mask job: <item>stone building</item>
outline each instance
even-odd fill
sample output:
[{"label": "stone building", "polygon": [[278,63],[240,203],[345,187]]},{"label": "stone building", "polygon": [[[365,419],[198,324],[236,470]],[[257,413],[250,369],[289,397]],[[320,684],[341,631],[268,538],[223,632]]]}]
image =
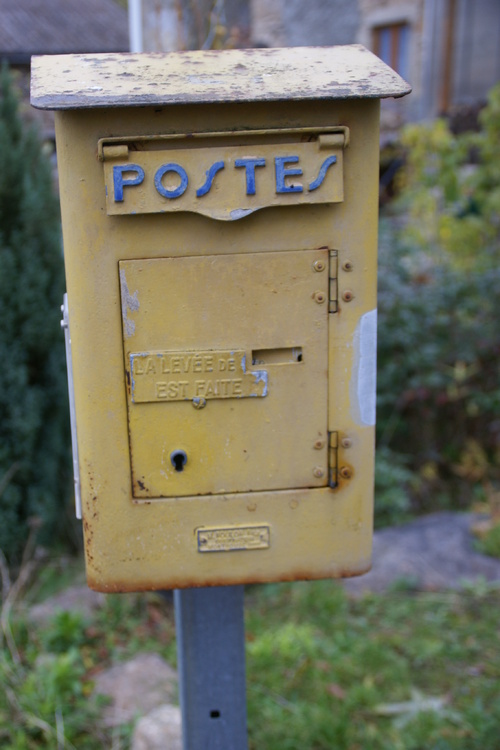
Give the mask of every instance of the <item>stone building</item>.
[{"label": "stone building", "polygon": [[36,119],[46,139],[53,137],[53,115],[49,112],[35,111],[29,105],[29,84],[30,60],[32,55],[75,53],[120,52],[129,50],[128,17],[126,8],[113,0],[31,0],[16,0],[12,2],[6,0],[0,3],[0,63],[7,62],[14,72],[23,96],[23,110],[26,117]]}]

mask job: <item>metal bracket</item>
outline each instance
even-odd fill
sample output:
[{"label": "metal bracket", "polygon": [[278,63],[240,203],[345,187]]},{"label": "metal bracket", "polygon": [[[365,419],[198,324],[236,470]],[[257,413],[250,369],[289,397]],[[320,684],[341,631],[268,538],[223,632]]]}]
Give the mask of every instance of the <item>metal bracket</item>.
[{"label": "metal bracket", "polygon": [[73,465],[75,500],[75,511],[77,519],[82,519],[82,509],[78,450],[74,388],[71,347],[71,341],[69,325],[68,298],[65,292],[63,299],[63,304],[61,310],[63,317],[61,321],[61,326],[64,331],[65,339],[67,368],[70,416]]},{"label": "metal bracket", "polygon": [[244,137],[245,139],[262,136],[287,138],[291,136],[317,136],[318,149],[347,148],[350,141],[350,132],[348,126],[332,126],[325,128],[314,127],[294,128],[274,128],[255,130],[236,129],[228,131],[156,134],[152,135],[141,135],[128,137],[116,136],[99,139],[97,146],[97,154],[99,161],[105,161],[117,159],[127,160],[129,153],[129,145],[136,143],[142,144],[141,150],[147,150],[148,145],[159,142],[179,141],[188,139],[192,141],[196,139],[239,138]]}]

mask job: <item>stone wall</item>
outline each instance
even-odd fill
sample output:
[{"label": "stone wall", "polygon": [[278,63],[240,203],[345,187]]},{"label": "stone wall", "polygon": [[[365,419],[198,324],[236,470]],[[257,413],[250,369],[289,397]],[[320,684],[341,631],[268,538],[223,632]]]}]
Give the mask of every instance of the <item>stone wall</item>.
[{"label": "stone wall", "polygon": [[351,0],[306,0],[251,0],[252,39],[254,44],[269,46],[313,46],[348,44],[354,43],[360,20],[357,1]]}]

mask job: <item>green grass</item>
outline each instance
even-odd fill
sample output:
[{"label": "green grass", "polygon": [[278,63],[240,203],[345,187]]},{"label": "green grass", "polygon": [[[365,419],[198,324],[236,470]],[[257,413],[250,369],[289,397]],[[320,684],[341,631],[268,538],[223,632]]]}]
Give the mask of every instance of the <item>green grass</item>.
[{"label": "green grass", "polygon": [[479,592],[409,594],[397,592],[350,601],[335,582],[323,581],[266,586],[250,592],[247,603],[249,725],[252,750],[429,750],[498,750],[500,746],[500,615],[499,592],[484,585]]},{"label": "green grass", "polygon": [[[400,588],[383,595],[371,595],[359,600],[348,599],[339,583],[328,581],[249,586],[246,593],[247,683],[250,750],[500,750],[500,592],[486,584],[452,593],[411,593]],[[74,613],[59,614],[44,628],[32,626],[22,614],[23,606],[9,618],[19,661],[5,643],[0,660],[0,740],[0,747],[18,750],[65,748],[124,750],[129,747],[131,726],[111,731],[98,726],[103,701],[92,697],[93,679],[99,670],[146,650],[156,650],[175,665],[175,638],[172,606],[159,595],[109,595],[105,607],[86,621]]]},{"label": "green grass", "polygon": [[[94,677],[101,670],[130,658],[140,652],[155,650],[160,652],[171,663],[175,664],[176,650],[172,607],[160,595],[110,595],[101,609],[87,620],[77,613],[58,612],[46,626],[30,624],[24,604],[10,619],[11,639],[0,652],[0,735],[0,747],[12,750],[28,750],[44,748],[48,750],[96,750],[100,748],[125,750],[129,748],[132,725],[126,725],[118,729],[103,728],[98,721],[106,699],[93,695]],[[43,573],[41,589],[53,587],[52,575]]]}]

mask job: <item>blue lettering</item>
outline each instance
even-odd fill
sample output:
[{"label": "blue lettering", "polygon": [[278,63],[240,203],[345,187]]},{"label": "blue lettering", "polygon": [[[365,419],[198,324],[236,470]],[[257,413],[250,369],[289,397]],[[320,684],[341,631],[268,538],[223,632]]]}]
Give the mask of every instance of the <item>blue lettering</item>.
[{"label": "blue lettering", "polygon": [[276,193],[289,193],[302,192],[303,188],[301,184],[293,184],[289,186],[285,184],[285,177],[302,175],[302,169],[285,169],[285,164],[292,163],[296,163],[300,160],[298,156],[286,156],[282,157],[275,157],[276,187]]},{"label": "blue lettering", "polygon": [[[134,164],[129,164],[125,165],[113,166],[114,202],[123,202],[124,198],[123,189],[126,186],[132,186],[141,184],[143,182],[145,175],[144,171],[141,166]],[[135,172],[136,176],[128,179],[124,179],[123,174],[129,172]]]},{"label": "blue lettering", "polygon": [[255,168],[259,166],[265,166],[265,158],[244,158],[244,159],[235,159],[235,168],[245,167],[246,173],[246,195],[256,195],[255,172]]},{"label": "blue lettering", "polygon": [[321,166],[318,176],[314,181],[310,183],[309,187],[309,191],[312,191],[316,189],[322,184],[324,180],[329,167],[336,163],[337,159],[338,158],[334,155],[327,157]]},{"label": "blue lettering", "polygon": [[212,187],[213,181],[217,172],[223,169],[225,165],[223,161],[218,161],[211,165],[211,166],[206,172],[206,180],[202,187],[199,188],[196,192],[197,197],[201,197],[208,193]]},{"label": "blue lettering", "polygon": [[[157,190],[160,195],[166,198],[177,198],[183,195],[187,188],[188,184],[188,176],[186,172],[179,164],[173,163],[169,163],[161,166],[157,171],[154,178],[154,183]],[[162,177],[169,172],[173,172],[179,175],[182,180],[177,188],[169,190],[162,183]]]}]

